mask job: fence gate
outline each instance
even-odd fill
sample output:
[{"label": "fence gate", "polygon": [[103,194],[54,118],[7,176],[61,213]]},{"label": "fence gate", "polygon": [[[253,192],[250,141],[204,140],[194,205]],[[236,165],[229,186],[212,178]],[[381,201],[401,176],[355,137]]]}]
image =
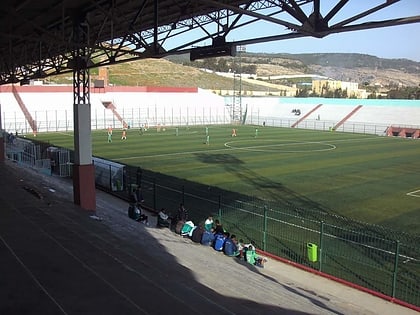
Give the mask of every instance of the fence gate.
[{"label": "fence gate", "polygon": [[71,166],[70,158],[70,154],[69,150],[64,149],[60,149],[58,152],[59,160],[59,175],[62,177],[69,177],[70,175],[70,164]]},{"label": "fence gate", "polygon": [[56,147],[48,147],[47,150],[47,156],[49,157],[51,164],[51,174],[54,174],[63,177],[68,177],[71,175],[70,172],[70,165],[71,167],[70,158],[70,151],[67,149]]}]

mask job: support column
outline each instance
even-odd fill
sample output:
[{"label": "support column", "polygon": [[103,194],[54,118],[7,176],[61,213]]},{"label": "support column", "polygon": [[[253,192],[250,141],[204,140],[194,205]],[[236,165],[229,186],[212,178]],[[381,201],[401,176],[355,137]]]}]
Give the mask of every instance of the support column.
[{"label": "support column", "polygon": [[4,132],[2,126],[2,114],[1,103],[0,106],[0,162],[5,161],[5,147],[4,136]]},{"label": "support column", "polygon": [[73,93],[74,101],[73,105],[74,123],[74,145],[75,153],[73,171],[73,187],[74,203],[80,205],[82,209],[91,210],[96,210],[95,171],[92,162],[91,129],[90,79],[88,64],[89,57],[88,50],[88,28],[85,22],[85,15],[73,15],[73,37],[75,48],[72,54],[73,58],[70,63],[73,69]]}]

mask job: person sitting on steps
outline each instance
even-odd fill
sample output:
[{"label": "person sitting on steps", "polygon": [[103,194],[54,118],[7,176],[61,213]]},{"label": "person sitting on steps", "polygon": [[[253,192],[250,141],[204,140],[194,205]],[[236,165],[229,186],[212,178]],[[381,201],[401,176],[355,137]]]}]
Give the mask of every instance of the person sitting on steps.
[{"label": "person sitting on steps", "polygon": [[148,225],[148,216],[142,213],[140,206],[134,205],[135,204],[130,204],[128,210],[128,217],[134,220],[145,224]]},{"label": "person sitting on steps", "polygon": [[167,227],[169,228],[171,224],[171,220],[169,216],[164,208],[162,208],[159,212],[157,218],[157,227]]}]

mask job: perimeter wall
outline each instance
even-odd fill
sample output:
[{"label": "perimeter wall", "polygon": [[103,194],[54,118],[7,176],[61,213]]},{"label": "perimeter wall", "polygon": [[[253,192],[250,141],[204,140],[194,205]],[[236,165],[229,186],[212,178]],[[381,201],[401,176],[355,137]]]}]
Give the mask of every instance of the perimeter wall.
[{"label": "perimeter wall", "polygon": [[[239,105],[243,122],[247,124],[302,128],[318,130],[334,130],[346,132],[386,135],[389,127],[420,129],[420,101],[410,100],[373,100],[271,97],[222,97],[208,91],[195,88],[147,87],[109,87],[91,90],[91,129],[106,129],[109,125],[116,129],[124,127],[124,121],[130,128],[169,126],[224,124],[232,123],[233,109],[237,110]],[[73,94],[71,86],[20,86],[15,89],[36,123],[37,132],[73,131]],[[2,127],[8,132],[23,134],[29,134],[33,132],[14,94],[11,86],[0,86],[0,98]],[[107,104],[112,104],[115,110],[106,107]]]}]

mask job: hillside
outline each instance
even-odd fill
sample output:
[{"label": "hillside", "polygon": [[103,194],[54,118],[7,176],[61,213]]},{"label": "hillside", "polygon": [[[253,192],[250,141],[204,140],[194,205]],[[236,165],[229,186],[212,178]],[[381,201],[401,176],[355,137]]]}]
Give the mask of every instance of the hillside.
[{"label": "hillside", "polygon": [[[194,67],[187,66],[164,59],[143,59],[141,60],[114,65],[108,67],[109,84],[119,86],[160,86],[183,87],[198,87],[203,89],[218,90],[233,90],[234,86],[233,79],[220,76],[214,73],[206,72]],[[72,76],[68,74],[64,75],[60,75],[49,78],[46,82],[56,84],[72,84]],[[243,90],[264,91],[268,88],[259,85],[243,82],[242,87]],[[96,68],[91,71],[91,79],[95,80],[99,74]]]},{"label": "hillside", "polygon": [[[298,75],[305,76],[307,78],[288,80],[281,82],[271,82],[290,85],[294,83],[308,82],[310,75],[321,75],[337,80],[357,82],[361,86],[373,86],[396,87],[401,86],[418,87],[420,83],[420,62],[403,59],[384,59],[372,56],[359,54],[262,54],[244,53],[239,57],[232,57],[214,58],[190,62],[188,55],[172,56],[162,59],[146,59],[109,66],[109,83],[113,85],[138,86],[164,86],[187,87],[196,86],[203,89],[222,90],[234,90],[234,83],[232,78],[223,77],[209,71],[200,70],[200,68],[214,69],[225,72],[233,71],[252,74],[259,77]],[[242,83],[242,90],[264,91],[268,88],[262,85],[244,81]],[[71,84],[72,77],[63,75],[50,78],[49,83],[66,83]],[[94,68],[91,73],[94,80],[97,73]],[[270,90],[276,91],[276,87]]]},{"label": "hillside", "polygon": [[[385,59],[363,54],[348,53],[296,54],[275,54],[253,53],[243,53],[240,58],[241,68],[247,68],[250,64],[256,67],[256,76],[292,75],[306,75],[311,74],[325,76],[337,80],[357,82],[361,85],[404,86],[419,86],[420,82],[420,62],[417,62],[405,59]],[[182,57],[168,58],[175,62],[186,64],[190,64],[186,56]],[[234,60],[230,57],[225,57],[229,66],[232,66],[234,62],[238,63],[238,55]],[[204,64],[209,63],[206,61],[199,61],[194,64]]]},{"label": "hillside", "polygon": [[[109,79],[112,84],[117,85],[142,86],[164,86],[187,87],[196,86],[200,88],[213,90],[228,89],[233,89],[234,84],[232,79],[219,76],[210,72],[206,72],[194,67],[177,64],[165,59],[146,59],[119,65],[109,67]],[[258,85],[243,83],[243,89],[250,90],[266,90]]]}]

